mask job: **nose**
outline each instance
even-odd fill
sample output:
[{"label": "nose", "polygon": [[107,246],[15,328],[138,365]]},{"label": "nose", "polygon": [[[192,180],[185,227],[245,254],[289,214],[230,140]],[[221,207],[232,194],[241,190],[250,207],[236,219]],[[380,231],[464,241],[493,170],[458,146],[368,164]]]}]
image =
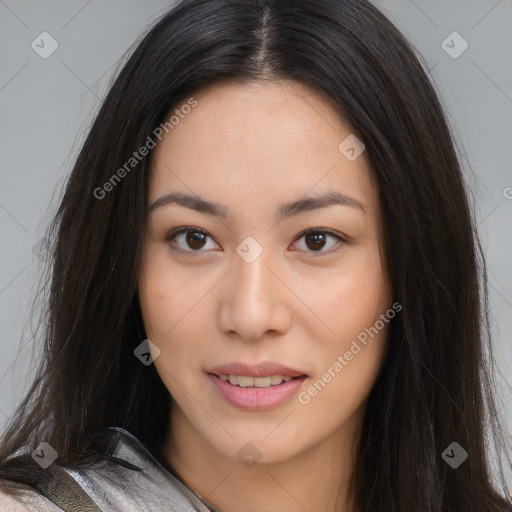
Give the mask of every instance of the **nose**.
[{"label": "nose", "polygon": [[234,259],[232,269],[223,281],[220,290],[220,312],[219,321],[222,332],[231,337],[236,336],[241,339],[251,341],[259,340],[266,335],[271,336],[283,335],[289,329],[291,321],[289,300],[293,297],[293,293],[287,288],[284,278],[267,257],[265,251],[254,261],[249,263],[237,255]]}]

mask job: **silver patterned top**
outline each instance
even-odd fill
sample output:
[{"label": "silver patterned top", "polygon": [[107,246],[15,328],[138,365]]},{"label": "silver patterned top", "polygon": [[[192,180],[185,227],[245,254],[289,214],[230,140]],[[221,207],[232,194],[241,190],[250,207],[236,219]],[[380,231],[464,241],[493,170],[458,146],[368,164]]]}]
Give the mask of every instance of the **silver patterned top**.
[{"label": "silver patterned top", "polygon": [[[94,502],[100,511],[107,512],[167,511],[172,512],[221,512],[221,511],[165,469],[133,435],[120,427],[111,427],[112,434],[117,440],[112,456],[136,466],[143,471],[139,471],[120,465],[123,475],[123,487],[108,479],[108,469],[102,468],[72,470],[64,467],[68,473]],[[10,511],[19,511],[58,512],[63,510],[48,499],[31,491],[25,498],[25,506],[6,498],[0,499],[1,510]],[[84,509],[77,507],[77,512]],[[69,510],[76,510],[72,506]]]}]

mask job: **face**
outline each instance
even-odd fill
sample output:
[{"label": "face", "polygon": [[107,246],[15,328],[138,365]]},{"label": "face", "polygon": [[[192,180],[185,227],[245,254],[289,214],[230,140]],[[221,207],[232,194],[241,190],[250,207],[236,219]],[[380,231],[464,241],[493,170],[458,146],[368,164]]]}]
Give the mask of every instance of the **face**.
[{"label": "face", "polygon": [[[251,441],[256,447],[262,462],[281,462],[334,439],[340,442],[355,432],[364,412],[365,402],[379,372],[385,351],[392,296],[380,251],[380,222],[377,192],[364,151],[356,159],[346,139],[351,133],[326,100],[294,81],[246,84],[221,83],[194,94],[195,108],[183,108],[178,121],[152,152],[144,257],[139,274],[139,297],[147,336],[160,352],[153,364],[172,397],[171,429],[201,444],[220,456],[236,461],[242,446]],[[314,202],[328,194],[339,201],[320,206]],[[182,200],[162,199],[171,194],[181,194]],[[239,362],[247,366],[222,368]]]}]

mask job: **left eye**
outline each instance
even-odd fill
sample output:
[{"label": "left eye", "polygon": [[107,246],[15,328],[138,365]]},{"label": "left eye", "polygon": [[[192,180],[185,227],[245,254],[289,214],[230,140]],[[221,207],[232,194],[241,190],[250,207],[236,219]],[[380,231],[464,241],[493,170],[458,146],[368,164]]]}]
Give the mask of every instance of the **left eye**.
[{"label": "left eye", "polygon": [[323,249],[325,246],[326,240],[330,237],[334,239],[339,243],[344,243],[345,241],[341,236],[333,232],[328,230],[321,229],[315,228],[317,229],[310,229],[303,232],[298,236],[297,240],[304,238],[306,242],[306,246],[311,249],[314,249],[310,252],[318,252],[322,253],[335,252],[333,251],[321,251],[318,249]]},{"label": "left eye", "polygon": [[[199,228],[183,227],[169,233],[166,238],[170,245],[171,250],[182,253],[186,253],[195,255],[201,252],[207,252],[202,250],[205,246],[206,240],[210,237],[207,232]],[[335,252],[333,251],[322,251],[326,245],[326,240],[330,237],[341,243],[346,242],[340,235],[328,230],[315,228],[317,229],[309,229],[301,233],[296,240],[305,239],[306,252],[320,253]],[[176,246],[176,242],[183,237],[185,242],[191,250],[183,249]]]}]

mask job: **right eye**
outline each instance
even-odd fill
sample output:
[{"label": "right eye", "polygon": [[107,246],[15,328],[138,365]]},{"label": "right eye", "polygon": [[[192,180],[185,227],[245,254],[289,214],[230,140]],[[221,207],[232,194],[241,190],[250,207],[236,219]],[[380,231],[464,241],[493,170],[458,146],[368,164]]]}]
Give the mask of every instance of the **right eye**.
[{"label": "right eye", "polygon": [[[205,230],[194,227],[181,227],[172,231],[166,235],[166,239],[169,243],[169,247],[174,251],[195,256],[201,252],[207,252],[200,250],[205,247],[206,239],[211,238]],[[178,247],[177,244],[179,244],[183,247],[187,244],[190,250]]]}]

